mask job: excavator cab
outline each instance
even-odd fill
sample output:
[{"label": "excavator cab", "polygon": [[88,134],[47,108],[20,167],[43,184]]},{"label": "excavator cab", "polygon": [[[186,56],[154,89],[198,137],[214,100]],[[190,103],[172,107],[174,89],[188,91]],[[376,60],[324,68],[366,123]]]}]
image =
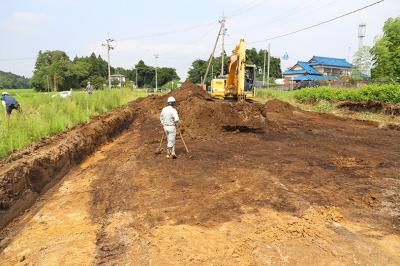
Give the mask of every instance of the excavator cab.
[{"label": "excavator cab", "polygon": [[254,65],[246,65],[245,68],[245,78],[244,91],[245,97],[246,99],[250,99],[255,97],[255,91],[256,71],[256,66]]}]

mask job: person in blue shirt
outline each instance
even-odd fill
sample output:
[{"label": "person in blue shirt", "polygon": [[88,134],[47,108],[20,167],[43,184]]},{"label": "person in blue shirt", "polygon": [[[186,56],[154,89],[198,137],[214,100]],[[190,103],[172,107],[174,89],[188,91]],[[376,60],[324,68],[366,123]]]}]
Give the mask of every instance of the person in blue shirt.
[{"label": "person in blue shirt", "polygon": [[5,108],[7,116],[10,116],[12,112],[12,110],[16,110],[21,111],[20,105],[19,104],[15,98],[11,96],[6,92],[2,92],[1,100],[3,105]]}]

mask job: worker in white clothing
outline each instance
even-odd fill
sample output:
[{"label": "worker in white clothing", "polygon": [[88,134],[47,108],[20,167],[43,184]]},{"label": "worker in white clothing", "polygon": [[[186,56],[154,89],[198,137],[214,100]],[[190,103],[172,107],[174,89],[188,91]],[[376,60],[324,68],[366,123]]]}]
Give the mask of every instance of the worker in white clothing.
[{"label": "worker in white clothing", "polygon": [[162,109],[162,111],[160,115],[160,120],[165,132],[167,140],[167,158],[169,159],[171,158],[176,159],[177,157],[175,152],[176,134],[176,125],[178,124],[179,120],[178,112],[175,108],[176,103],[175,98],[171,96],[172,97],[168,97],[167,103],[168,105]]}]

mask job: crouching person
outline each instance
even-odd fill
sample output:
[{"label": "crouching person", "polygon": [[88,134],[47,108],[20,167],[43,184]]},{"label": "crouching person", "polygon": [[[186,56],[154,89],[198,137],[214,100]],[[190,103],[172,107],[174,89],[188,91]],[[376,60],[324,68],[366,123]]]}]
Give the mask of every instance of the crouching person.
[{"label": "crouching person", "polygon": [[6,115],[9,117],[14,109],[20,112],[21,110],[20,106],[16,99],[8,94],[7,92],[2,92],[1,100],[4,107],[5,107]]}]

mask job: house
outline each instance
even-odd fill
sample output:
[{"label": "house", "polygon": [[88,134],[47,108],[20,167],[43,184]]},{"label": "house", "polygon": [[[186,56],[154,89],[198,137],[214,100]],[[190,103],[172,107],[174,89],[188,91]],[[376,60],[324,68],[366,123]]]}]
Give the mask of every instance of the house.
[{"label": "house", "polygon": [[352,65],[344,59],[325,57],[318,56],[314,56],[307,62],[303,61],[299,61],[291,68],[283,73],[283,77],[287,83],[293,82],[306,81],[329,80],[336,80],[342,76],[351,76]]},{"label": "house", "polygon": [[117,81],[118,82],[118,86],[117,84],[118,87],[123,87],[121,86],[125,83],[126,79],[124,75],[118,74],[114,74],[110,76],[112,82],[113,81]]}]

